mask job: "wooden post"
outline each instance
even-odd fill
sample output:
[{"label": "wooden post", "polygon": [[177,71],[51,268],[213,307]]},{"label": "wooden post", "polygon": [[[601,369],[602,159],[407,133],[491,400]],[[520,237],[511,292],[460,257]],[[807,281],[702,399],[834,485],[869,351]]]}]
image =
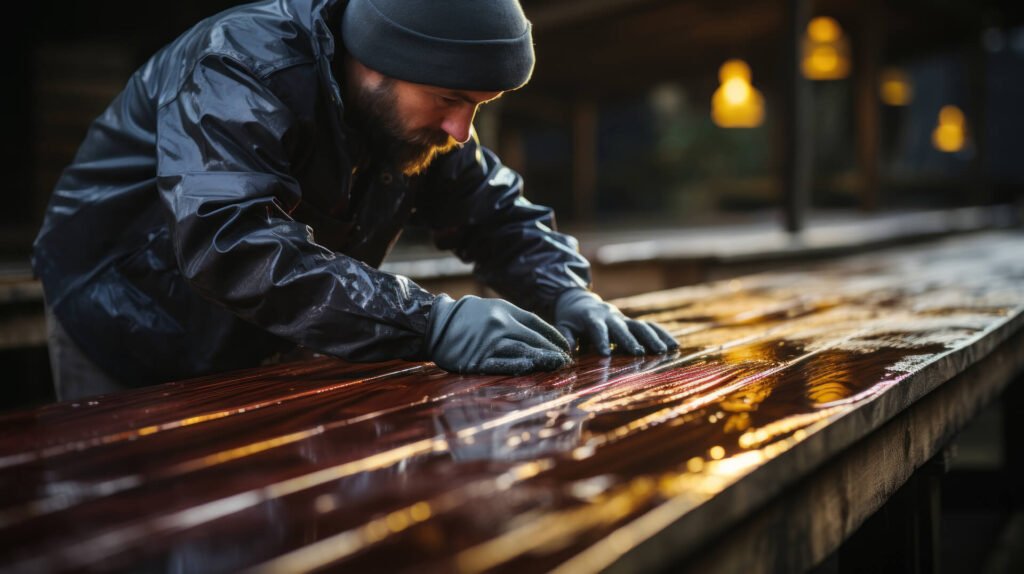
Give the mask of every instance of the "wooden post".
[{"label": "wooden post", "polygon": [[593,221],[596,213],[597,155],[597,104],[590,100],[580,100],[573,105],[573,188],[574,214],[577,222],[588,223]]},{"label": "wooden post", "polygon": [[864,572],[922,574],[933,574],[939,571],[939,525],[941,509],[940,473],[932,460],[923,468],[912,475],[875,514],[868,518],[838,551],[838,569],[840,574],[848,574]]},{"label": "wooden post", "polygon": [[800,67],[801,43],[809,13],[809,0],[785,0],[783,35],[784,47],[780,95],[783,132],[780,182],[782,187],[782,193],[785,228],[789,233],[798,233],[804,226],[804,219],[809,200],[812,171],[812,144],[813,134],[810,117],[812,101],[809,81],[802,77]]},{"label": "wooden post", "polygon": [[1024,418],[1024,375],[1017,377],[1015,381],[1008,387],[1001,400],[1003,412],[1003,444],[1005,465],[1006,483],[1008,487],[1012,512],[1018,513],[1024,512],[1024,445],[1022,445],[1018,435],[1020,423]]},{"label": "wooden post", "polygon": [[875,211],[879,208],[880,164],[880,149],[881,145],[880,124],[880,108],[879,87],[881,46],[884,35],[882,28],[885,18],[877,0],[867,0],[861,3],[859,34],[856,39],[855,84],[857,157],[861,175],[861,206],[864,211]]},{"label": "wooden post", "polygon": [[474,122],[481,144],[495,152],[499,152],[501,137],[501,114],[503,101],[499,100],[488,105],[480,108]]},{"label": "wooden post", "polygon": [[969,205],[988,204],[993,201],[991,186],[987,176],[986,137],[987,107],[987,67],[988,55],[983,47],[977,46],[969,50],[968,76],[969,80],[969,108],[967,112],[967,131],[968,145],[973,146],[973,151],[966,190],[965,203]]},{"label": "wooden post", "polygon": [[525,173],[527,166],[525,147],[521,131],[512,124],[500,131],[498,143],[498,152],[503,164],[521,174]]}]

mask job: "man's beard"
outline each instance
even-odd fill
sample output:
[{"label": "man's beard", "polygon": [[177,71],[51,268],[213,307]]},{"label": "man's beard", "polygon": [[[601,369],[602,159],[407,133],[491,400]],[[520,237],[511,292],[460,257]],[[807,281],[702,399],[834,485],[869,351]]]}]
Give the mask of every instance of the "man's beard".
[{"label": "man's beard", "polygon": [[384,78],[375,88],[357,86],[354,92],[354,122],[367,139],[370,152],[376,157],[400,170],[407,176],[414,176],[424,171],[435,158],[461,145],[445,131],[426,128],[410,132],[405,129],[397,112],[397,96],[394,90],[394,79]]}]

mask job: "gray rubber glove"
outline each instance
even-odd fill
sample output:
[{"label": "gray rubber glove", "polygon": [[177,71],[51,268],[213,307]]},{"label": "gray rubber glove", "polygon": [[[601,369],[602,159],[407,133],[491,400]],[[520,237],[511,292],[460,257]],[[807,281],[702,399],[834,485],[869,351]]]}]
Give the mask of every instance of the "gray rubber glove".
[{"label": "gray rubber glove", "polygon": [[611,353],[611,343],[615,343],[617,350],[634,355],[649,353],[659,354],[678,348],[678,343],[667,331],[653,323],[629,319],[616,307],[603,301],[594,293],[581,289],[572,289],[560,295],[555,304],[555,326],[570,343],[570,348],[575,349],[577,341],[582,340],[588,341],[595,352],[608,357]]},{"label": "gray rubber glove", "polygon": [[571,362],[568,343],[556,329],[536,315],[500,299],[486,299],[467,295],[456,301],[446,295],[440,295],[435,299],[427,335],[428,352],[435,363],[445,370],[462,373],[519,374],[539,370],[554,370],[567,365]]}]

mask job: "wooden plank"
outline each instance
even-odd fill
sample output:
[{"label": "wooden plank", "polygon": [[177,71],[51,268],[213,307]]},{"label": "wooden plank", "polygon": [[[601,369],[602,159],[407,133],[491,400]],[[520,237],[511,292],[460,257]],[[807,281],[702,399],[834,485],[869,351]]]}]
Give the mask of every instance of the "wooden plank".
[{"label": "wooden plank", "polygon": [[[171,384],[0,415],[0,570],[152,569],[174,564],[217,570],[289,571],[322,568],[449,571],[594,570],[618,566],[667,565],[737,527],[770,501],[879,428],[988,356],[1012,348],[1024,322],[1024,234],[993,233],[927,246],[866,256],[806,270],[765,274],[620,300],[627,313],[664,321],[683,346],[671,357],[584,357],[560,372],[512,378],[449,375],[428,364],[393,363],[357,365],[322,359]],[[933,415],[911,428],[915,450],[950,429]],[[915,457],[891,455],[891,481],[913,468]],[[942,401],[938,412],[958,421],[955,406]]]},{"label": "wooden plank", "polygon": [[[854,445],[804,480],[789,488],[757,513],[738,522],[737,527],[680,562],[680,572],[723,573],[744,572],[749,574],[806,571],[823,561],[910,478],[911,473],[936,456],[974,416],[1024,370],[1024,332],[1020,331],[989,355],[900,414],[877,431]],[[616,572],[644,567],[638,561],[648,547],[640,546],[635,556],[617,563]],[[659,540],[653,538],[645,544],[657,544]],[[669,538],[668,533],[660,533],[659,537]]]},{"label": "wooden plank", "polygon": [[0,309],[0,350],[17,349],[46,346],[47,336],[45,320],[41,309]]}]

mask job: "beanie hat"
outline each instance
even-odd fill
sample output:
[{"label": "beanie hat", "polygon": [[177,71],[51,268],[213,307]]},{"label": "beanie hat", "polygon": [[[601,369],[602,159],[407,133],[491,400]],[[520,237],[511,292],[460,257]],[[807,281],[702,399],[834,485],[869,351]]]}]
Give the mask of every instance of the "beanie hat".
[{"label": "beanie hat", "polygon": [[341,37],[348,52],[366,66],[383,74],[400,80],[454,89],[482,91],[505,91],[521,87],[530,79],[535,61],[530,24],[517,0],[350,0],[342,17]]}]

